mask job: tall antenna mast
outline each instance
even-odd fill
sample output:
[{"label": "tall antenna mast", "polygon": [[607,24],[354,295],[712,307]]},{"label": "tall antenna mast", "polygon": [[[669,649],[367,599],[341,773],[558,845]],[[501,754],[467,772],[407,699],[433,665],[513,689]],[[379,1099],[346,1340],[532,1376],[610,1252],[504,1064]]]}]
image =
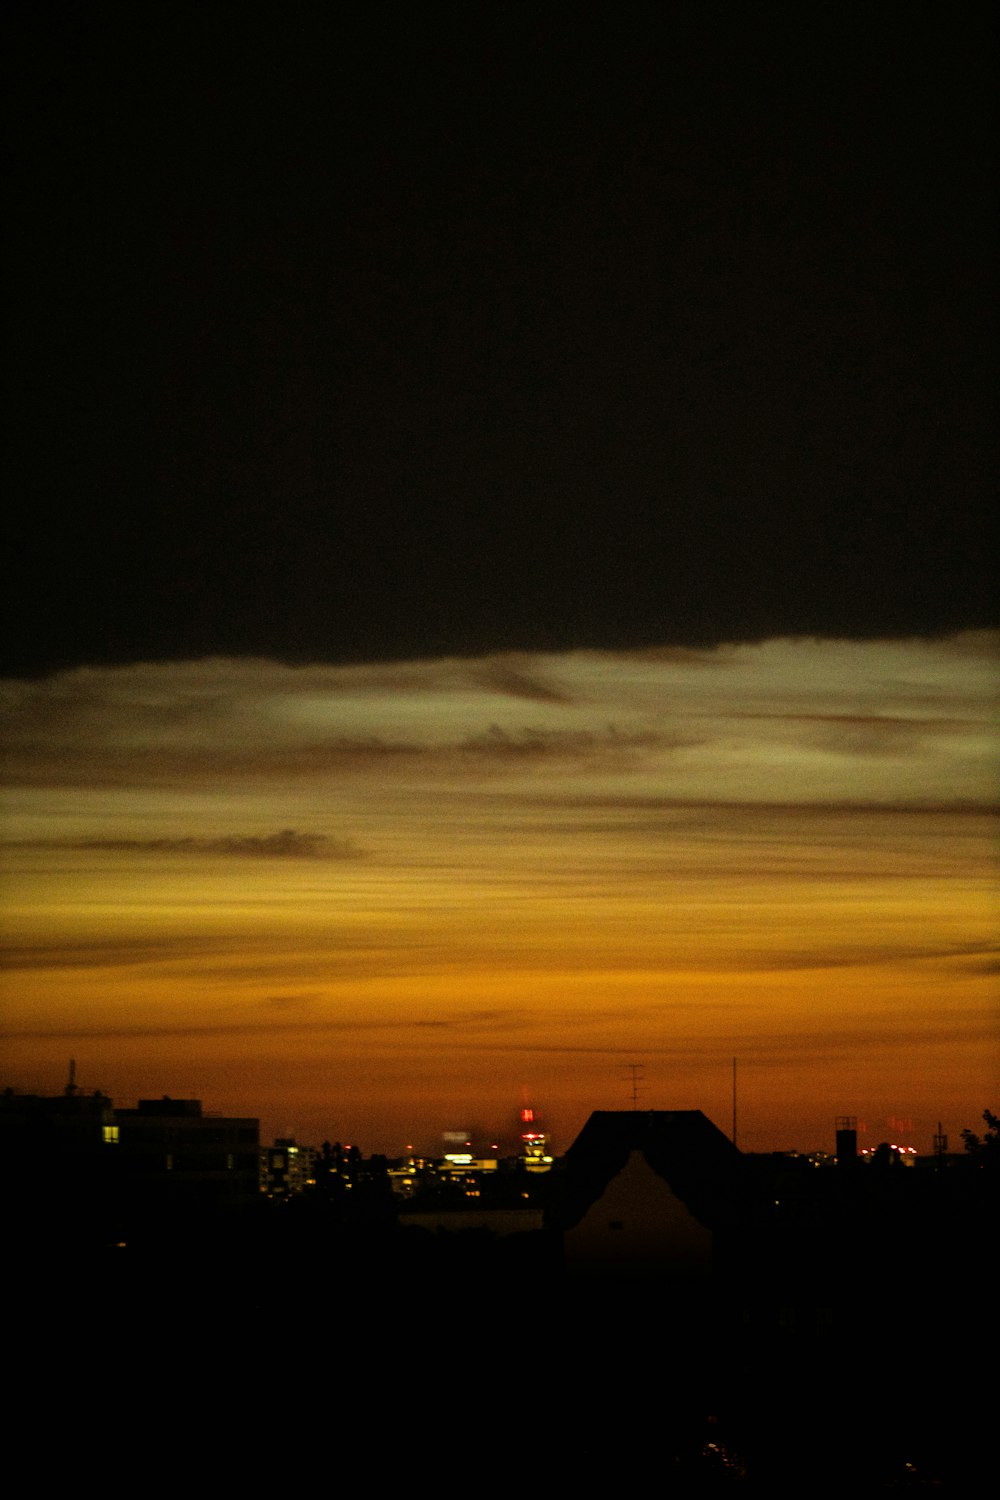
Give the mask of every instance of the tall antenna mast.
[{"label": "tall antenna mast", "polygon": [[634,1062],[623,1065],[631,1075],[631,1095],[632,1109],[637,1111],[639,1093],[642,1081],[643,1064]]},{"label": "tall antenna mast", "polygon": [[69,1074],[67,1083],[64,1092],[67,1097],[73,1097],[77,1091],[77,1087],[75,1079],[75,1059],[71,1058],[69,1064]]},{"label": "tall antenna mast", "polygon": [[737,1058],[734,1056],[732,1060],[732,1141],[735,1147],[737,1144]]}]

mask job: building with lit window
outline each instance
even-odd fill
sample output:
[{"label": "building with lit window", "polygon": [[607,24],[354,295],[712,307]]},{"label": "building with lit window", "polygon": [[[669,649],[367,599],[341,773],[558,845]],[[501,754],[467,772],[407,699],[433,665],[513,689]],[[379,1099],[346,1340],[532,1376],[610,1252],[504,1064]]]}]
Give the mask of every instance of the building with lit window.
[{"label": "building with lit window", "polygon": [[549,1171],[553,1165],[549,1137],[535,1117],[535,1111],[526,1105],[520,1112],[520,1122],[521,1126],[519,1159],[525,1170],[535,1173]]},{"label": "building with lit window", "polygon": [[118,1131],[111,1099],[99,1091],[86,1092],[78,1087],[71,1067],[69,1083],[61,1094],[50,1096],[18,1093],[9,1088],[0,1095],[0,1154],[11,1212],[6,1217],[5,1240],[10,1247],[50,1244],[55,1235],[65,1244],[105,1242],[116,1234],[114,1228],[118,1159]]},{"label": "building with lit window", "polygon": [[268,1197],[277,1199],[297,1196],[316,1184],[315,1167],[317,1153],[315,1148],[300,1145],[291,1137],[276,1139],[273,1146],[260,1148],[260,1191]]},{"label": "building with lit window", "polygon": [[203,1113],[200,1100],[164,1098],[139,1101],[136,1109],[119,1109],[114,1113],[120,1132],[121,1172],[133,1204],[153,1212],[178,1210],[207,1211],[239,1206],[257,1199],[259,1192],[259,1121]]}]

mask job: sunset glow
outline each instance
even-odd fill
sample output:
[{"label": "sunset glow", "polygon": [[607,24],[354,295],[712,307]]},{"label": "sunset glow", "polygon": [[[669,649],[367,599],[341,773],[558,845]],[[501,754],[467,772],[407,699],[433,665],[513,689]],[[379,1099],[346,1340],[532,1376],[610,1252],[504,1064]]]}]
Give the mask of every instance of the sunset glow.
[{"label": "sunset glow", "polygon": [[36,682],[7,682],[5,1047],[9,1083],[54,1091],[72,1054],[82,1080],[121,1101],[170,1091],[311,1139],[342,1137],[394,1152],[455,1125],[494,1131],[512,1122],[526,1088],[563,1147],[590,1110],[627,1104],[625,1061],[642,1061],[648,1107],[701,1109],[728,1124],[731,1057],[740,1057],[742,1146],[828,1145],[835,1114],[856,1113],[878,1135],[889,1119],[908,1120],[922,1150],[940,1118],[953,1133],[976,1120],[995,1085],[995,637],[980,631],[937,641],[842,642],[800,639],[697,650],[508,655],[387,665],[290,667],[264,660],[226,659],[68,671]]}]

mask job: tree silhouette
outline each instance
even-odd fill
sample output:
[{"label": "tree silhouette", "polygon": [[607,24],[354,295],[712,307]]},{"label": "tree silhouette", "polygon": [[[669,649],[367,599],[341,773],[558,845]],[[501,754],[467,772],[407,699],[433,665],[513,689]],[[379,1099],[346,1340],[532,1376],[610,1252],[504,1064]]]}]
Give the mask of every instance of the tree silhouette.
[{"label": "tree silhouette", "polygon": [[968,1129],[961,1131],[966,1151],[975,1159],[976,1164],[995,1170],[1000,1168],[1000,1117],[986,1109],[982,1117],[988,1128],[983,1137]]}]

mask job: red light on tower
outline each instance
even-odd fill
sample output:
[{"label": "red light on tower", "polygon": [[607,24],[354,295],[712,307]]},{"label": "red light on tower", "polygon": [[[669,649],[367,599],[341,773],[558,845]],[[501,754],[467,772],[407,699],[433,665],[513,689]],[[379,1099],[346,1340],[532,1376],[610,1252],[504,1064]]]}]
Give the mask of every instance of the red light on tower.
[{"label": "red light on tower", "polygon": [[519,1112],[521,1126],[519,1158],[523,1167],[532,1172],[548,1171],[552,1164],[552,1158],[548,1150],[549,1141],[543,1125],[536,1117],[535,1110],[525,1103]]}]

